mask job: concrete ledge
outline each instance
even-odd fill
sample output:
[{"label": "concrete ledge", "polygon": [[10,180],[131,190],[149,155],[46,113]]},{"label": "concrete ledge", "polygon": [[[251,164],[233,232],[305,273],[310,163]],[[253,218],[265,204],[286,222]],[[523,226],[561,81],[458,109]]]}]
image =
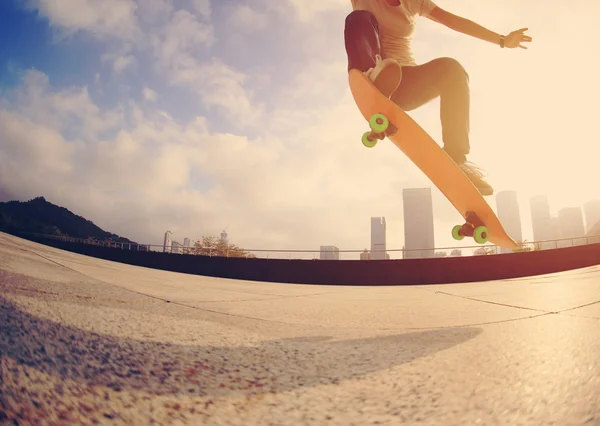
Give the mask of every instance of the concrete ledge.
[{"label": "concrete ledge", "polygon": [[600,243],[550,250],[482,256],[423,259],[385,260],[342,260],[336,261],[306,260],[256,259],[214,257],[133,251],[59,241],[45,238],[17,235],[23,238],[60,249],[102,259],[133,265],[169,271],[222,278],[269,282],[304,284],[339,285],[402,285],[441,284],[476,282],[532,276],[566,271],[600,264]]}]

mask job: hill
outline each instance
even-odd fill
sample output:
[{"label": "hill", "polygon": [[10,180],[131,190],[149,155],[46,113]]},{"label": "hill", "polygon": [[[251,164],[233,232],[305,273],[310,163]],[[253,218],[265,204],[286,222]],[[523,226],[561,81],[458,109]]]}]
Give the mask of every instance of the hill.
[{"label": "hill", "polygon": [[26,202],[12,201],[0,203],[0,230],[8,232],[23,232],[36,233],[48,235],[65,236],[76,238],[91,238],[101,241],[109,240],[127,243],[134,243],[123,237],[103,230],[92,222],[80,216],[73,213],[64,207],[58,206],[46,201],[44,197],[38,197]]}]

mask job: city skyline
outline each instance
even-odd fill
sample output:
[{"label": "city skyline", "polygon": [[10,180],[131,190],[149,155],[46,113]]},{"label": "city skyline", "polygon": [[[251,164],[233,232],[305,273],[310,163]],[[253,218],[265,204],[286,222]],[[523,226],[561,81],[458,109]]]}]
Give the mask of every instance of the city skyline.
[{"label": "city skyline", "polygon": [[[600,198],[587,201],[584,206],[559,209],[557,216],[551,216],[548,196],[537,194],[528,200],[533,236],[533,240],[527,242],[551,241],[538,245],[542,250],[558,247],[552,241],[564,238],[578,239],[575,244],[582,244],[584,240],[578,240],[589,232],[594,225],[600,223],[600,218],[594,223],[595,218],[600,217]],[[387,247],[388,230],[386,216],[375,216],[370,218],[370,248],[359,252],[359,247],[343,248],[358,252],[355,257],[374,260],[392,258],[387,251],[403,249],[408,251],[401,254],[406,258],[419,257],[462,256],[460,245],[449,253],[435,251],[443,247],[433,245],[432,250],[412,251],[417,246],[405,245],[398,247]],[[409,237],[414,237],[412,241],[424,241],[432,235],[433,206],[431,202],[431,188],[406,188],[403,192],[404,217],[409,217],[409,226],[404,225],[405,233],[407,228]],[[522,241],[521,207],[518,198],[518,191],[500,191],[495,198],[496,203],[495,210],[508,233],[517,241]],[[183,244],[172,239],[172,232],[168,230],[164,236],[163,251],[179,252],[190,246],[191,240],[185,236]],[[340,260],[340,247],[331,244],[319,246],[320,260]],[[228,234],[224,229],[219,236],[222,241],[228,241]],[[474,249],[476,253],[486,253],[485,245],[479,249]],[[499,252],[506,253],[512,251],[500,249]],[[569,240],[562,245],[571,245]],[[393,256],[398,257],[398,251]],[[298,250],[310,249],[305,247]],[[472,241],[469,245],[475,245]],[[276,251],[277,247],[271,248]]]}]

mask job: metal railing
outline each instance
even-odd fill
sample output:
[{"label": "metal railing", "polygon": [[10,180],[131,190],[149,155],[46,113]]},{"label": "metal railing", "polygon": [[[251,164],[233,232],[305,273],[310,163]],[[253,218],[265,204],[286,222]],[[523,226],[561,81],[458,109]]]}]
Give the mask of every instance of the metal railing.
[{"label": "metal railing", "polygon": [[[268,249],[213,249],[207,248],[201,249],[180,246],[176,248],[165,247],[161,245],[129,243],[110,241],[102,241],[61,236],[29,233],[22,234],[74,243],[108,247],[125,250],[152,252],[164,252],[176,255],[197,255],[227,257],[248,257],[269,259],[306,260],[356,260],[393,259],[438,258],[461,256],[493,255],[523,251],[542,250],[547,250],[591,244],[600,242],[600,236],[585,236],[581,237],[520,243],[520,249],[505,249],[491,244],[418,249],[399,249],[375,250],[357,249],[328,251],[312,250]],[[384,253],[376,256],[373,253]]]}]

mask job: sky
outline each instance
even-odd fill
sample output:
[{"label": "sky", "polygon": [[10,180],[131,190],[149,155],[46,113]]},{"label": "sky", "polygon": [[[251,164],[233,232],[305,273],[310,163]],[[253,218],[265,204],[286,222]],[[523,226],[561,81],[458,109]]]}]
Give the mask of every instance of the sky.
[{"label": "sky", "polygon": [[[457,243],[451,236],[452,225],[462,223],[460,215],[422,173],[388,140],[369,150],[359,141],[367,126],[354,103],[348,86],[343,35],[345,16],[352,10],[349,0],[5,0],[0,3],[0,200],[28,200],[39,195],[88,219],[104,229],[142,243],[161,244],[165,230],[171,230],[175,241],[218,235],[226,227],[230,242],[246,249],[318,250],[320,245],[334,245],[343,250],[360,250],[370,247],[370,217],[386,217],[388,250],[403,248],[402,188],[432,187],[436,247],[473,245],[469,238]],[[553,215],[564,207],[578,207],[600,196],[599,138],[597,133],[600,63],[595,56],[600,32],[593,17],[600,15],[599,2],[582,0],[565,7],[564,1],[527,2],[520,0],[437,0],[438,6],[504,34],[527,26],[533,39],[528,49],[505,49],[452,31],[421,17],[412,46],[419,64],[444,55],[458,59],[469,73],[471,93],[471,160],[483,168],[496,191],[518,190],[524,239],[532,240],[529,199],[536,194],[547,194]],[[409,114],[438,142],[442,142],[437,99]],[[495,196],[486,198],[495,210]]]}]

